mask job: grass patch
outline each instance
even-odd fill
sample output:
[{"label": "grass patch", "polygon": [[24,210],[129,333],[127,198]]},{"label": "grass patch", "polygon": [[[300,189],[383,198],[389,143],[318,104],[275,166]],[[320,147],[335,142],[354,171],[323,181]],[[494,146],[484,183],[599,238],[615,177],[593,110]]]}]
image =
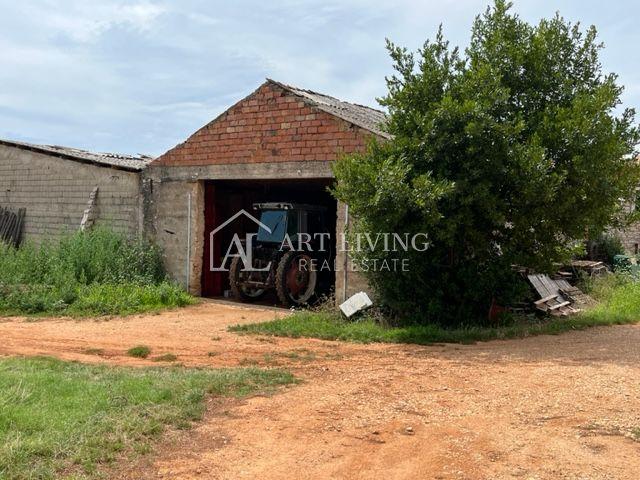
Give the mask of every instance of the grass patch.
[{"label": "grass patch", "polygon": [[451,329],[432,324],[395,327],[386,327],[370,318],[364,318],[358,321],[345,321],[339,313],[323,311],[301,311],[287,317],[269,322],[231,326],[229,330],[240,333],[293,337],[306,337],[362,343],[380,342],[391,343],[409,343],[426,345],[436,343],[469,343],[499,339],[520,338],[544,334],[559,334],[567,331],[584,329],[595,326],[636,323],[640,320],[640,283],[634,283],[623,279],[605,278],[602,283],[594,285],[592,291],[601,302],[598,306],[581,314],[566,318],[516,318],[511,325],[492,328],[488,327],[469,326]]},{"label": "grass patch", "polygon": [[307,349],[299,349],[290,351],[277,354],[290,360],[295,361],[308,362],[312,361],[316,359],[315,353],[310,351]]},{"label": "grass patch", "polygon": [[151,350],[148,346],[141,345],[133,347],[127,351],[127,355],[138,358],[146,358],[150,355],[151,351]]},{"label": "grass patch", "polygon": [[72,234],[55,241],[46,241],[39,245],[28,243],[17,249],[0,243],[0,315],[63,315],[76,316],[125,315],[158,310],[169,307],[179,307],[194,303],[194,299],[175,284],[166,281],[159,250],[153,245],[141,239],[131,239],[124,235],[101,228]]},{"label": "grass patch", "polygon": [[141,369],[85,365],[44,358],[20,359],[0,359],[0,478],[14,480],[72,478],[79,479],[102,478],[101,472],[113,461],[147,452],[151,449],[152,443],[166,427],[187,428],[204,414],[206,395],[243,396],[257,392],[270,391],[277,387],[295,381],[291,375],[280,370],[155,368]]},{"label": "grass patch", "polygon": [[173,362],[177,361],[178,357],[174,354],[170,353],[167,353],[153,358],[154,363],[155,362]]},{"label": "grass patch", "polygon": [[245,367],[249,366],[254,367],[258,365],[259,364],[257,360],[252,358],[245,357],[241,359],[240,358],[239,365]]},{"label": "grass patch", "polygon": [[82,351],[82,352],[88,355],[97,355],[99,356],[104,354],[104,350],[99,348],[88,348]]}]

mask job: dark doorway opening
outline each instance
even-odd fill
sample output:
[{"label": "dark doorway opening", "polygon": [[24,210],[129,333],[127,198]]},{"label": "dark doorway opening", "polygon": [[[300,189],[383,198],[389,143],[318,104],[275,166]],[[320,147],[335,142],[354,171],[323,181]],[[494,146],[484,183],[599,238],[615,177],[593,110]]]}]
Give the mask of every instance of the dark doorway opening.
[{"label": "dark doorway opening", "polygon": [[[215,233],[215,240],[212,247],[210,241],[212,231],[219,227],[243,209],[253,215],[258,215],[253,209],[253,203],[276,202],[301,203],[326,207],[329,231],[333,233],[331,240],[335,252],[335,241],[337,202],[327,190],[332,183],[332,179],[314,179],[310,180],[261,180],[205,181],[205,226],[204,253],[202,277],[202,297],[221,297],[229,295],[229,273],[210,271],[212,255],[215,266],[220,266],[226,253],[226,246],[230,245],[235,233],[243,239],[245,234],[255,232],[256,226],[248,217],[240,216]],[[268,295],[263,302],[273,304],[278,303],[274,296]],[[331,271],[330,285],[335,286],[335,272]]]}]

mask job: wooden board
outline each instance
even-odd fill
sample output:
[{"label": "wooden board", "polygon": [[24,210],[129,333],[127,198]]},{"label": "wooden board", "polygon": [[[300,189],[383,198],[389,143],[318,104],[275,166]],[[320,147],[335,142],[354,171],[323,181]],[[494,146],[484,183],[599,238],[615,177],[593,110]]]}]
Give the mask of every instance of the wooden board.
[{"label": "wooden board", "polygon": [[541,298],[533,304],[540,310],[555,316],[567,316],[581,311],[581,307],[591,306],[595,303],[588,295],[586,295],[577,288],[571,285],[564,279],[559,279],[555,280],[544,274],[533,274],[526,277]]},{"label": "wooden board", "polygon": [[24,208],[19,209],[17,213],[5,208],[0,207],[0,241],[4,242],[17,247],[21,241],[23,225],[26,214],[26,209]]}]

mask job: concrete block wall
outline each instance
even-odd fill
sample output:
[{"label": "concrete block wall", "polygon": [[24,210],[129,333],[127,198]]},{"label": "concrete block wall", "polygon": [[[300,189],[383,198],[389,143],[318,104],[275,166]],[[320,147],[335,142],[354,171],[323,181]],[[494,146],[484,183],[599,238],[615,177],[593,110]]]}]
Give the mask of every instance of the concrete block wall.
[{"label": "concrete block wall", "polygon": [[[144,231],[146,236],[156,243],[162,249],[164,265],[171,278],[188,289],[190,293],[198,296],[201,292],[201,277],[204,252],[204,181],[177,181],[165,180],[153,175],[153,171],[144,175],[145,195]],[[191,204],[191,222],[189,222],[189,196]]]},{"label": "concrete block wall", "polygon": [[373,298],[373,293],[363,273],[359,272],[355,266],[348,253],[343,250],[341,243],[342,233],[348,233],[349,226],[347,221],[348,215],[348,210],[346,205],[338,201],[336,231],[338,243],[336,254],[336,282],[335,289],[336,303],[340,304],[347,298],[359,292],[363,291]]},{"label": "concrete block wall", "polygon": [[38,242],[47,237],[56,237],[63,233],[77,230],[93,189],[98,185],[99,189],[94,212],[97,224],[107,225],[116,230],[134,234],[140,230],[141,220],[139,174],[131,172],[98,166],[47,155],[14,147],[0,145],[0,205],[16,209],[21,207],[27,208],[23,234],[25,239]]}]

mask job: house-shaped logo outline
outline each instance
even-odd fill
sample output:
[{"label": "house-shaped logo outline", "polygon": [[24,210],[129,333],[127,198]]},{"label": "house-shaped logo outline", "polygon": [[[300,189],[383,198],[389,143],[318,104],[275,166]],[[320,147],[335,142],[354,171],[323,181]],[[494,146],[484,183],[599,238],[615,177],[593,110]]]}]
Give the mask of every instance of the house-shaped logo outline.
[{"label": "house-shaped logo outline", "polygon": [[210,243],[209,249],[210,265],[210,271],[215,272],[228,271],[227,269],[214,267],[214,241],[215,234],[223,229],[242,215],[246,216],[248,218],[261,228],[265,230],[270,234],[272,233],[272,229],[263,223],[244,209],[242,209],[213,230],[211,232],[209,237]]}]

